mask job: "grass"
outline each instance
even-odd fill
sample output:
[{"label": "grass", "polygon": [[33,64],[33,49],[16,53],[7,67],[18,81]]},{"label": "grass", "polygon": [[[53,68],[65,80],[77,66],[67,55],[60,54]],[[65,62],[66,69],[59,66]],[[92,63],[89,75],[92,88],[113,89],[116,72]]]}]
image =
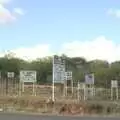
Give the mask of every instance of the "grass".
[{"label": "grass", "polygon": [[6,113],[8,110],[13,112],[14,111],[21,111],[37,113],[56,113],[61,114],[78,115],[82,115],[80,114],[89,115],[105,115],[116,114],[120,113],[120,106],[118,106],[119,102],[117,104],[111,101],[111,102],[105,101],[107,102],[102,101],[98,102],[99,101],[82,101],[78,103],[78,102],[70,100],[62,100],[56,101],[56,103],[54,105],[50,103],[47,103],[45,98],[43,98],[39,96],[29,96],[13,97],[8,96],[4,97],[0,97],[0,108],[3,108]]},{"label": "grass", "polygon": [[[61,89],[57,88],[56,89],[55,96],[57,101],[56,102],[54,106],[53,105],[49,103],[48,105],[47,101],[49,97],[50,98],[52,94],[52,90],[51,87],[38,87],[35,89],[36,93],[36,96],[33,95],[32,90],[32,86],[25,86],[24,92],[22,92],[22,89],[18,89],[18,85],[16,85],[14,89],[12,85],[11,84],[8,88],[8,93],[6,96],[6,86],[4,85],[3,84],[1,88],[0,86],[0,108],[3,108],[5,112],[6,111],[9,109],[7,108],[12,109],[12,108],[15,110],[20,111],[44,113],[51,113],[55,112],[59,113],[61,110],[62,112],[60,113],[70,114],[105,114],[120,113],[120,105],[119,101],[116,106],[116,103],[110,100],[110,89],[105,89],[97,90],[96,94],[97,95],[91,98],[93,99],[86,101],[78,101],[77,98],[77,90],[78,89],[74,88],[74,94],[71,98],[71,93],[69,92],[67,97],[63,97],[63,92]],[[81,94],[80,94],[83,98],[83,91],[80,91]],[[19,94],[21,90],[21,95],[19,95]],[[119,92],[120,94],[120,91]]]}]

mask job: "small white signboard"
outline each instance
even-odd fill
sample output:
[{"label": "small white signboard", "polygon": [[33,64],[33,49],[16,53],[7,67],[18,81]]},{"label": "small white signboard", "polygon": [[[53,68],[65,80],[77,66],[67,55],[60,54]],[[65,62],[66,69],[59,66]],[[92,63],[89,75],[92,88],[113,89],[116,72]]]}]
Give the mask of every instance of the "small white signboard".
[{"label": "small white signboard", "polygon": [[14,72],[8,72],[7,75],[8,78],[14,78]]},{"label": "small white signboard", "polygon": [[79,87],[80,89],[84,89],[85,87],[85,83],[79,83]]},{"label": "small white signboard", "polygon": [[78,88],[80,89],[84,89],[85,87],[85,83],[80,82],[79,84],[78,82]]},{"label": "small white signboard", "polygon": [[89,85],[94,84],[94,74],[93,73],[91,74],[86,74],[85,77],[85,83],[87,84],[91,84]]},{"label": "small white signboard", "polygon": [[70,71],[66,72],[65,73],[65,80],[72,80],[72,72]]},{"label": "small white signboard", "polygon": [[27,71],[23,70],[25,71],[20,71],[20,81],[23,82],[32,82],[32,83],[36,82],[36,73],[37,75],[36,71]]},{"label": "small white signboard", "polygon": [[116,80],[111,80],[111,87],[114,88],[118,88],[118,81]]}]

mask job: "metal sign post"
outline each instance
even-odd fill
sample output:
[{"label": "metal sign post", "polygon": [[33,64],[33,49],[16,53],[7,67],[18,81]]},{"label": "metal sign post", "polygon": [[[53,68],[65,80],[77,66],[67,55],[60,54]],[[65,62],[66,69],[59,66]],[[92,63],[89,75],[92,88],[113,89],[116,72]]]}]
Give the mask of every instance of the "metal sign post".
[{"label": "metal sign post", "polygon": [[67,76],[64,76],[64,89],[63,93],[64,91],[63,95],[64,97],[67,96]]},{"label": "metal sign post", "polygon": [[80,83],[78,81],[78,89],[77,96],[79,102],[80,99]]},{"label": "metal sign post", "polygon": [[11,83],[9,84],[13,86],[10,86],[12,89],[13,92],[14,82],[13,83],[14,79],[14,75],[15,76],[14,72],[8,72],[7,75],[7,84],[6,82],[7,92],[6,91],[7,95],[9,90],[8,89],[9,83]]},{"label": "metal sign post", "polygon": [[[95,95],[94,82],[94,74],[92,73],[90,74],[86,74],[85,77],[85,82],[87,86],[86,86],[84,91],[85,95],[84,93],[84,99],[88,99],[89,91],[91,95],[94,96]],[[92,91],[92,95],[91,93]]]},{"label": "metal sign post", "polygon": [[116,98],[117,101],[118,99],[118,81],[116,80],[111,80],[111,100],[115,99],[114,98],[113,94],[114,96],[114,92],[115,92]]},{"label": "metal sign post", "polygon": [[36,89],[37,89],[36,84],[36,82],[34,82],[33,85],[33,95],[36,96],[37,96]]},{"label": "metal sign post", "polygon": [[0,76],[1,88],[1,95],[4,95],[4,81],[2,77],[1,70],[0,72]]},{"label": "metal sign post", "polygon": [[67,90],[68,92],[67,88],[68,86],[67,85],[67,81],[70,80],[71,82],[71,86],[72,96],[74,91],[73,90],[73,82],[72,75],[72,71],[68,71],[66,72],[65,73],[65,77],[64,75],[65,81],[64,79],[65,83],[64,86],[64,92],[65,90],[64,94],[65,92],[64,96],[67,95]]},{"label": "metal sign post", "polygon": [[52,87],[52,101],[55,101],[55,83],[62,83],[63,84],[64,83],[64,79],[65,67],[65,61],[66,60],[62,59],[63,58],[55,55],[53,57],[53,62],[52,60],[53,64],[53,74]]},{"label": "metal sign post", "polygon": [[20,71],[20,85],[22,82],[22,92],[24,92],[24,83],[33,83],[33,90],[32,89],[33,95],[37,94],[35,92],[35,88],[34,87],[35,87],[34,83],[35,84],[37,80],[36,77],[37,74],[36,71],[28,70],[30,71],[23,70],[25,71]]},{"label": "metal sign post", "polygon": [[54,55],[53,57],[53,75],[52,79],[53,77],[52,84],[52,100],[54,103],[55,99],[55,94],[54,96],[55,92],[54,83],[55,79],[54,81],[55,76],[54,72],[55,74],[54,63]]},{"label": "metal sign post", "polygon": [[22,82],[22,91],[24,94],[24,82]]},{"label": "metal sign post", "polygon": [[0,78],[1,90],[1,94],[3,94],[3,85],[1,73],[0,71]]},{"label": "metal sign post", "polygon": [[[85,94],[85,83],[82,83],[78,82],[78,88],[77,95],[78,101],[84,99],[85,100],[86,99]],[[81,97],[80,95],[81,93]],[[80,93],[80,91],[81,91],[81,92]]]},{"label": "metal sign post", "polygon": [[22,88],[20,80],[19,81],[18,89],[19,87],[18,91],[20,97],[22,95],[21,92]]}]

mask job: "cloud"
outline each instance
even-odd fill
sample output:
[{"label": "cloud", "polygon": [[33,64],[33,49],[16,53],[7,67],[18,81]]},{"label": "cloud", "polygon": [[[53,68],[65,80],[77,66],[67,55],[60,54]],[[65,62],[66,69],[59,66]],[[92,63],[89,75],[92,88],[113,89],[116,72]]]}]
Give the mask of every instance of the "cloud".
[{"label": "cloud", "polygon": [[8,23],[13,21],[16,20],[16,17],[7,9],[2,5],[0,3],[0,23],[4,24],[2,23]]},{"label": "cloud", "polygon": [[108,15],[111,15],[115,17],[120,18],[120,9],[108,9],[107,12]]},{"label": "cloud", "polygon": [[33,60],[37,58],[40,58],[53,55],[52,53],[53,53],[50,49],[50,45],[48,44],[39,44],[41,45],[32,46],[34,47],[22,48],[22,47],[12,50],[9,51],[15,54],[14,56],[17,57],[21,58],[25,60]]},{"label": "cloud", "polygon": [[6,4],[10,2],[12,1],[10,0],[0,0],[0,24],[4,24],[14,22],[16,19],[17,21],[17,15],[24,15],[24,13],[22,9],[20,8],[13,8],[13,12],[9,10],[9,9],[5,7],[5,3]]},{"label": "cloud", "polygon": [[14,8],[14,13],[20,15],[24,15],[26,13],[20,8]]},{"label": "cloud", "polygon": [[120,60],[120,44],[117,44],[111,40],[106,39],[104,36],[101,36],[91,41],[74,41],[70,43],[65,43],[62,48],[60,53],[64,53],[69,56],[72,57],[74,57],[79,56],[84,57],[88,60],[92,60],[96,59],[107,60],[110,62],[117,60]]},{"label": "cloud", "polygon": [[7,4],[11,2],[13,0],[0,0],[0,4]]},{"label": "cloud", "polygon": [[[27,48],[24,47],[24,48],[21,47],[13,50],[9,50],[14,53],[15,53],[15,56],[26,60],[33,60],[37,58],[41,58],[46,56],[50,56],[55,54],[57,53],[58,55],[65,54],[70,57],[83,57],[87,59],[88,61],[91,60],[98,59],[103,60],[107,60],[108,62],[112,62],[118,60],[120,60],[120,44],[116,44],[113,40],[110,40],[103,36],[100,36],[92,40],[82,41],[76,41],[64,43],[63,44],[59,51],[52,51],[52,49],[50,48],[55,47],[49,44],[41,44]],[[4,56],[6,52],[5,53],[1,52],[0,56]]]}]

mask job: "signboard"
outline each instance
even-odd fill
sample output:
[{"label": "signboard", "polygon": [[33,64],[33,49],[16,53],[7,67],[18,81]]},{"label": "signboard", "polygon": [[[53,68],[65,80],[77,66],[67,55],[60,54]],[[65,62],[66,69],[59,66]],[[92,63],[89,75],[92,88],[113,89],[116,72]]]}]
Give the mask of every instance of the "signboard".
[{"label": "signboard", "polygon": [[8,72],[7,75],[8,78],[14,78],[14,72]]},{"label": "signboard", "polygon": [[94,84],[94,74],[86,74],[85,77],[85,83],[88,84]]},{"label": "signboard", "polygon": [[70,71],[66,72],[65,73],[65,80],[72,80],[72,72]]},{"label": "signboard", "polygon": [[78,86],[79,84],[79,89],[84,89],[85,87],[85,83],[79,83]]},{"label": "signboard", "polygon": [[57,83],[61,83],[61,73],[56,71],[54,74],[54,82]]},{"label": "signboard", "polygon": [[20,71],[20,81],[23,82],[32,82],[32,83],[36,82],[36,71]]},{"label": "signboard", "polygon": [[113,88],[117,88],[118,86],[118,81],[116,80],[111,80],[111,87]]},{"label": "signboard", "polygon": [[58,56],[54,56],[53,61],[53,69],[54,77],[53,75],[54,79],[54,82],[57,83],[63,83],[64,81],[65,67],[65,62],[63,58],[62,60],[62,58]]}]

